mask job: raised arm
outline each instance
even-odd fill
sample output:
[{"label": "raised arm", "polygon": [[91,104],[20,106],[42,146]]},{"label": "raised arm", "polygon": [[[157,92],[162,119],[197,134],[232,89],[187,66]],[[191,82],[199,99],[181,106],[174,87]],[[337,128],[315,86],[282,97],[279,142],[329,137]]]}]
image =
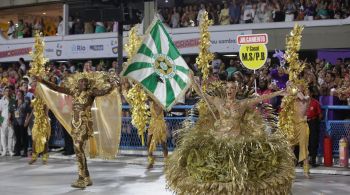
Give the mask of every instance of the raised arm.
[{"label": "raised arm", "polygon": [[263,95],[256,98],[252,98],[245,100],[242,101],[242,104],[245,104],[247,106],[252,106],[257,104],[265,100],[270,99],[277,96],[284,95],[282,94],[286,91],[279,91],[269,94]]},{"label": "raised arm", "polygon": [[196,93],[203,98],[207,100],[209,100],[207,101],[211,104],[215,104],[214,101],[215,103],[214,99],[215,101],[215,97],[209,95],[205,93],[203,93],[203,92],[200,88],[199,84],[195,81],[193,74],[194,73],[190,73],[190,77],[192,84],[192,86]]},{"label": "raised arm", "polygon": [[47,81],[43,79],[38,77],[37,79],[38,81],[46,86],[52,90],[62,93],[69,95],[72,95],[69,89],[64,87],[62,87]]}]

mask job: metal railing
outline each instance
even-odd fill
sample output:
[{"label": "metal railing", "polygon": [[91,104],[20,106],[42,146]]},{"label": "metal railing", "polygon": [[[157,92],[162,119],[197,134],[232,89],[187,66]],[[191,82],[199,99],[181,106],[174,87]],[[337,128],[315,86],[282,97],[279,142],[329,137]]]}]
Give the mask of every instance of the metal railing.
[{"label": "metal railing", "polygon": [[[330,136],[332,140],[332,145],[333,153],[334,157],[339,155],[339,140],[344,137],[348,138],[349,140],[350,136],[350,120],[348,119],[343,120],[335,119],[329,119],[329,111],[331,110],[336,112],[350,110],[350,106],[342,105],[329,105],[325,106],[321,106],[324,112],[324,121],[322,121],[323,125],[321,125],[321,129],[320,138],[320,142],[319,153],[323,151],[323,138],[326,134]],[[343,116],[342,116],[342,118],[348,118]]]},{"label": "metal railing", "polygon": [[[333,152],[334,156],[338,156],[339,150],[339,140],[343,137],[350,137],[350,120],[329,120],[329,111],[332,110],[336,111],[343,110],[350,110],[350,106],[342,106],[322,106],[324,114],[324,119],[321,123],[320,135],[319,144],[319,155],[323,156],[323,139],[325,135],[329,135],[332,139],[333,143]],[[141,141],[137,133],[137,129],[131,124],[131,116],[124,116],[122,119],[122,129],[120,145],[120,149],[125,150],[146,150],[146,146],[142,146]],[[167,132],[167,143],[169,150],[173,150],[175,148],[176,138],[173,137],[173,132],[181,127],[182,123],[188,116],[173,116],[167,115],[165,118],[168,127]],[[61,125],[57,124],[53,129],[51,145],[63,147],[64,145],[63,130]],[[180,105],[174,107],[172,111],[175,112],[179,110],[186,111],[192,108],[194,105]],[[130,107],[128,105],[123,105],[123,110],[127,112]],[[144,137],[145,137],[145,143],[147,143],[147,132]]]}]

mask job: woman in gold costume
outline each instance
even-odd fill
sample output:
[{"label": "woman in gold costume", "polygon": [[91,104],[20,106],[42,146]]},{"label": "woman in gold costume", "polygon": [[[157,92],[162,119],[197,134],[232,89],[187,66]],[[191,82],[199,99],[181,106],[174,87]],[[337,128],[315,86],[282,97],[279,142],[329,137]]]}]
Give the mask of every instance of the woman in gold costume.
[{"label": "woman in gold costume", "polygon": [[270,123],[263,119],[261,114],[255,109],[255,105],[267,99],[283,94],[283,91],[277,92],[271,94],[249,99],[237,100],[236,95],[238,89],[238,85],[232,82],[228,82],[225,86],[225,91],[220,94],[215,93],[210,95],[201,93],[198,85],[192,79],[195,91],[203,97],[209,104],[214,106],[215,118],[207,111],[201,111],[197,123],[192,127],[186,127],[182,130],[182,134],[179,142],[174,152],[166,162],[165,170],[167,186],[178,194],[250,194],[289,194],[291,190],[292,182],[294,178],[294,172],[293,155],[286,140],[279,132],[269,133],[274,126],[275,122]]},{"label": "woman in gold costume", "polygon": [[163,108],[153,101],[150,102],[150,107],[151,117],[149,126],[148,131],[147,143],[148,153],[148,169],[153,168],[154,160],[155,160],[153,154],[153,153],[156,149],[157,144],[161,144],[163,152],[164,158],[167,158],[168,154],[167,143],[167,137],[166,133],[167,127],[164,118]]},{"label": "woman in gold costume", "polygon": [[72,130],[71,135],[73,139],[77,162],[78,162],[78,168],[79,176],[77,180],[71,184],[72,187],[84,189],[87,186],[91,186],[92,184],[87,166],[84,150],[85,145],[87,140],[91,137],[93,133],[92,125],[92,117],[91,108],[94,101],[95,97],[99,96],[103,96],[109,93],[113,90],[114,86],[111,84],[109,88],[101,90],[96,88],[91,88],[91,82],[88,77],[83,76],[78,80],[78,84],[76,88],[71,88],[58,86],[54,84],[44,80],[40,77],[38,77],[38,81],[42,83],[52,90],[72,96],[72,103],[73,109],[71,125],[72,123]]}]

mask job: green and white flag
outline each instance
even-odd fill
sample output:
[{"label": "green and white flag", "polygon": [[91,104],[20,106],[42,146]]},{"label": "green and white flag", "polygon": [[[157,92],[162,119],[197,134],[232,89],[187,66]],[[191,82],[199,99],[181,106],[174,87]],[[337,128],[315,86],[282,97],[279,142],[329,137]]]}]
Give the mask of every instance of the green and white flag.
[{"label": "green and white flag", "polygon": [[160,20],[159,19],[154,21],[148,30],[140,47],[128,66],[123,70],[122,75],[140,83],[153,99],[162,105],[164,109],[169,110],[176,103],[178,98],[184,95],[184,94],[190,85],[189,71],[191,71],[175,46],[172,40]]}]

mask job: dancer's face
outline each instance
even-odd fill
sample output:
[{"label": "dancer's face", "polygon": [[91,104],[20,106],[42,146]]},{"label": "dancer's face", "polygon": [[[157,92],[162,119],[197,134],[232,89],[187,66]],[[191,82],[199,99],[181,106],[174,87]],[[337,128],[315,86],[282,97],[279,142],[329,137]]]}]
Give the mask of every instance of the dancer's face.
[{"label": "dancer's face", "polygon": [[226,94],[228,99],[235,99],[237,91],[237,86],[234,84],[236,83],[230,82],[228,84],[227,82],[226,90]]},{"label": "dancer's face", "polygon": [[82,91],[86,91],[88,88],[88,80],[86,79],[80,79],[79,82],[79,89]]}]

